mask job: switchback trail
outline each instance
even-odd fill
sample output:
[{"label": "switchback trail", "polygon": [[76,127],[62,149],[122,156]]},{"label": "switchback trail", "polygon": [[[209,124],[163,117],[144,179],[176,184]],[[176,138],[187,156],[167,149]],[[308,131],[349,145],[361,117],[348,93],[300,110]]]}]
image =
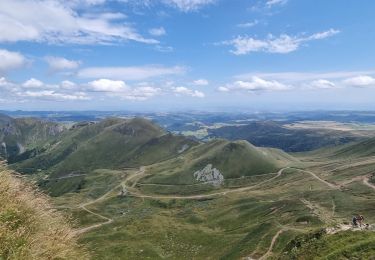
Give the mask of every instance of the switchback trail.
[{"label": "switchback trail", "polygon": [[[94,215],[106,221],[101,223],[90,225],[92,226],[85,227],[77,230],[76,233],[78,235],[89,231],[96,228],[112,223],[114,220],[103,215],[94,212],[86,208],[88,206],[96,203],[103,200],[109,196],[113,191],[122,185],[122,183],[121,183],[110,190],[98,198],[95,199],[82,204],[77,207],[88,212],[89,213]],[[145,170],[145,167],[141,167],[139,171],[134,175],[137,176],[140,174],[143,174]]]}]

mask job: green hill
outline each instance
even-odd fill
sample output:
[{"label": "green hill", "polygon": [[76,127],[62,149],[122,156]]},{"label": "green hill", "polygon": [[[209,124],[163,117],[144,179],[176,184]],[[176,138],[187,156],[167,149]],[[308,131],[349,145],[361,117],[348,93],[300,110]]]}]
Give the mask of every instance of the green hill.
[{"label": "green hill", "polygon": [[28,154],[37,153],[37,149],[33,149],[36,147],[42,148],[44,143],[47,141],[57,137],[63,132],[64,128],[63,126],[57,123],[45,121],[33,118],[13,118],[0,114],[0,156],[7,159],[12,162],[21,159],[17,157],[28,150]]},{"label": "green hill", "polygon": [[375,138],[368,138],[370,139],[363,140],[363,141],[352,144],[346,145],[338,149],[337,149],[333,152],[333,156],[338,157],[351,157],[355,158],[359,157],[374,156],[375,154]]},{"label": "green hill", "polygon": [[148,120],[137,118],[128,120],[112,118],[101,121],[98,123],[85,125],[77,128],[73,128],[54,141],[47,150],[33,158],[23,161],[16,165],[17,169],[23,172],[30,173],[34,173],[40,170],[48,170],[53,173],[53,177],[61,176],[79,171],[87,171],[100,168],[108,168],[113,169],[127,167],[138,167],[142,165],[146,165],[175,156],[184,145],[188,147],[194,146],[198,143],[183,136],[174,136],[167,133],[159,127]]},{"label": "green hill", "polygon": [[[75,125],[69,130],[64,132],[60,137],[45,145],[47,148],[35,156],[16,163],[11,166],[23,173],[31,174],[42,172],[48,179],[41,181],[40,185],[56,196],[60,195],[64,193],[79,190],[84,184],[86,178],[81,176],[93,174],[95,169],[119,169],[133,167],[138,167],[151,164],[172,158],[198,144],[198,142],[183,136],[178,136],[167,133],[158,126],[147,120],[139,118],[129,119],[110,118],[96,123],[90,123]],[[77,175],[77,178],[65,178],[73,175]]]},{"label": "green hill", "polygon": [[219,139],[202,144],[193,148],[182,157],[179,157],[173,160],[168,161],[152,170],[153,174],[144,180],[148,183],[167,184],[191,184],[199,182],[194,174],[196,171],[201,171],[210,164],[212,169],[217,169],[224,179],[237,178],[258,175],[275,172],[283,166],[291,157],[276,149],[272,150],[256,147],[246,141],[238,141],[232,142]]}]

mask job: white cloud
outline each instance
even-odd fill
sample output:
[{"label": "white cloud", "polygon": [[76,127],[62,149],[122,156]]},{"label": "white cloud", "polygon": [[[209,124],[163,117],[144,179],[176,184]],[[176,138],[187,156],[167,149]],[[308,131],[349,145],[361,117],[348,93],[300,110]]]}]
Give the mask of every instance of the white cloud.
[{"label": "white cloud", "polygon": [[76,89],[78,87],[76,83],[66,80],[65,80],[61,82],[60,86],[62,89],[69,90]]},{"label": "white cloud", "polygon": [[164,2],[165,3],[169,5],[177,8],[184,12],[195,11],[207,5],[212,4],[216,2],[216,0],[163,0]]},{"label": "white cloud", "polygon": [[343,80],[344,84],[355,87],[375,87],[375,78],[370,76],[364,75],[360,75],[362,76],[358,76],[350,78]]},{"label": "white cloud", "polygon": [[178,75],[183,73],[187,70],[185,68],[177,66],[172,67],[156,66],[142,66],[140,67],[95,67],[87,68],[83,69],[78,72],[78,76],[82,78],[108,78],[120,80],[142,80],[157,77],[171,75]]},{"label": "white cloud", "polygon": [[153,36],[162,36],[166,34],[166,32],[164,28],[162,27],[158,27],[160,28],[153,28],[149,30],[149,33]]},{"label": "white cloud", "polygon": [[[21,0],[2,0],[0,3],[0,42],[34,41],[39,42],[46,42],[54,44],[70,43],[79,44],[105,44],[117,42],[122,42],[130,40],[150,44],[157,44],[158,40],[145,38],[141,35],[132,27],[126,23],[113,23],[113,16],[89,15],[81,15],[81,12],[74,10],[75,4],[70,5],[62,1],[53,0],[45,1]],[[88,1],[91,2],[99,2],[97,1]]]},{"label": "white cloud", "polygon": [[358,75],[375,74],[375,70],[370,71],[343,71],[321,72],[275,72],[271,73],[253,72],[238,75],[233,78],[240,80],[248,80],[255,76],[267,79],[278,80],[288,82],[297,82],[310,81],[322,79],[336,79],[336,80],[340,79],[342,80],[353,77],[357,77]]},{"label": "white cloud", "polygon": [[11,91],[15,86],[12,82],[8,81],[5,77],[0,77],[0,90],[9,90]]},{"label": "white cloud", "polygon": [[258,24],[259,23],[258,20],[253,20],[255,21],[243,23],[237,24],[237,27],[244,28],[249,28],[254,26]]},{"label": "white cloud", "polygon": [[86,100],[90,100],[90,97],[87,96],[86,93],[82,92],[76,92],[72,94],[62,93],[57,92],[52,90],[42,90],[40,91],[32,91],[20,92],[19,91],[18,96],[28,98],[34,98],[43,100],[62,101],[70,100],[71,101]]},{"label": "white cloud", "polygon": [[228,92],[231,90],[227,87],[222,86],[218,87],[217,91],[218,90],[220,92]]},{"label": "white cloud", "polygon": [[160,88],[156,88],[151,86],[141,86],[129,90],[129,91],[121,93],[118,93],[118,96],[123,99],[132,100],[143,101],[153,97],[160,94],[162,90]]},{"label": "white cloud", "polygon": [[308,84],[308,88],[315,89],[335,89],[337,88],[336,84],[330,81],[323,79],[318,79],[320,80],[315,80],[311,82]]},{"label": "white cloud", "polygon": [[266,91],[275,91],[286,90],[291,89],[291,86],[282,83],[277,81],[266,80],[255,76],[250,80],[248,81],[241,81],[241,80],[228,84],[225,86],[219,88],[218,90],[222,92],[235,91],[257,92]]},{"label": "white cloud", "polygon": [[49,66],[52,71],[75,70],[79,67],[81,62],[80,61],[70,60],[67,59],[62,57],[47,56],[46,58],[45,56],[45,61],[47,62]]},{"label": "white cloud", "polygon": [[37,79],[33,78],[32,78],[28,80],[23,83],[22,86],[25,88],[41,88],[45,86],[45,84],[41,81]]},{"label": "white cloud", "polygon": [[200,79],[193,81],[193,84],[199,86],[205,86],[209,85],[209,81],[205,79]]},{"label": "white cloud", "polygon": [[124,81],[118,80],[100,79],[88,83],[87,86],[89,87],[88,90],[93,91],[102,92],[106,92],[107,96],[112,97],[118,97],[122,99],[143,101],[155,96],[161,93],[161,89],[152,86],[147,83],[140,83],[135,87],[131,87],[127,85]]},{"label": "white cloud", "polygon": [[289,1],[287,0],[269,0],[266,2],[266,6],[270,8],[278,5],[283,5],[287,3]]},{"label": "white cloud", "polygon": [[102,92],[122,92],[127,90],[129,88],[128,87],[125,83],[125,82],[117,80],[101,79],[99,79],[88,83],[88,85],[90,88],[90,90]]},{"label": "white cloud", "polygon": [[267,39],[256,39],[251,37],[245,36],[239,36],[229,41],[225,41],[220,44],[231,45],[234,49],[230,51],[236,55],[244,55],[253,52],[280,53],[289,53],[297,50],[303,43],[314,40],[318,40],[330,37],[338,33],[338,30],[331,29],[324,32],[317,33],[306,37],[296,36],[290,36],[286,34],[283,34],[278,37],[271,35],[268,36]]},{"label": "white cloud", "polygon": [[205,96],[205,94],[203,92],[195,90],[190,89],[185,87],[180,86],[178,87],[173,87],[172,90],[176,95],[190,96],[193,97],[204,98]]},{"label": "white cloud", "polygon": [[[17,52],[12,52],[4,49],[0,49],[0,73],[5,72],[11,70],[20,68],[26,65],[27,61],[25,57],[21,54]],[[0,32],[0,38],[1,36],[2,32],[1,34]]]}]

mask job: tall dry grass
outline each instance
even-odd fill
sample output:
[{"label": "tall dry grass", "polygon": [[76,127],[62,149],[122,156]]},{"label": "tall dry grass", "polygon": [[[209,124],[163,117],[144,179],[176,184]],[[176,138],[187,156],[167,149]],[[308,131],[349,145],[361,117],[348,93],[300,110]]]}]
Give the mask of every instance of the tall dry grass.
[{"label": "tall dry grass", "polygon": [[8,170],[2,165],[0,165],[0,259],[89,259],[88,255],[86,251],[78,245],[74,232],[70,227],[68,221],[60,214],[52,209],[47,197],[36,190],[32,185],[28,183],[19,175]]}]

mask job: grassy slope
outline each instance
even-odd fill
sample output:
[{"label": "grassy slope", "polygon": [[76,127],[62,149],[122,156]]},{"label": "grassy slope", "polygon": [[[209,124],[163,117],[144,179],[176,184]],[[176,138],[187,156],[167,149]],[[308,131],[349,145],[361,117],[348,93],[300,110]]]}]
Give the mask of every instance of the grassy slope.
[{"label": "grassy slope", "polygon": [[[375,192],[357,181],[346,185],[344,189],[332,189],[307,173],[290,169],[277,179],[252,190],[201,200],[173,200],[125,198],[114,197],[92,206],[92,210],[111,216],[115,219],[114,223],[82,237],[81,242],[88,245],[95,252],[94,259],[109,259],[118,257],[126,254],[128,259],[143,259],[147,258],[158,259],[166,258],[175,259],[237,259],[247,256],[258,258],[267,251],[273,237],[281,228],[285,229],[277,239],[270,258],[295,259],[357,259],[368,259],[374,252],[373,244],[375,234],[368,232],[349,232],[322,236],[319,240],[309,239],[320,229],[350,220],[353,214],[364,214],[368,223],[375,223]],[[360,166],[344,168],[352,163],[344,158],[339,161],[317,158],[310,156],[307,164],[303,161],[298,164],[314,171],[317,175],[334,183],[338,178],[334,175],[327,175],[330,169],[339,166],[345,166],[340,175],[348,174],[343,180],[351,179],[357,173],[362,174]],[[197,146],[182,156],[188,160],[191,153],[199,158],[214,151],[219,151],[214,147],[225,147],[212,142],[205,146]],[[182,164],[183,158],[172,160],[154,166],[154,171],[165,174]],[[272,150],[275,156],[293,161],[290,157],[277,151]],[[300,234],[304,238],[297,248],[291,241],[299,241]],[[258,182],[255,177],[246,184],[250,186]],[[148,192],[159,193],[156,189]],[[306,207],[306,201],[312,208]],[[106,245],[99,249],[97,245]],[[357,159],[366,161],[368,158]],[[81,216],[78,211],[75,216]],[[112,241],[109,245],[105,241]],[[371,163],[368,168],[374,167]],[[172,192],[179,193],[178,189]]]},{"label": "grassy slope", "polygon": [[88,177],[80,176],[72,178],[58,179],[61,177],[71,174],[76,174],[95,175],[95,169],[119,169],[131,167],[139,167],[143,165],[147,165],[174,157],[181,152],[183,147],[189,149],[198,144],[197,142],[182,136],[177,136],[166,133],[156,125],[147,120],[137,118],[129,120],[111,118],[96,124],[86,125],[66,132],[61,138],[56,140],[49,149],[35,157],[16,164],[14,167],[20,171],[26,173],[35,173],[41,170],[48,175],[48,179],[40,182],[41,186],[49,191],[51,195],[58,196],[64,193],[72,191],[78,191],[88,185]]},{"label": "grassy slope", "polygon": [[[239,193],[233,193],[209,199],[191,200],[143,199],[113,196],[118,190],[106,199],[88,207],[93,211],[115,219],[113,223],[93,230],[82,236],[80,242],[88,246],[93,252],[95,259],[157,259],[161,258],[180,259],[237,259],[245,256],[260,257],[266,252],[274,235],[282,228],[286,229],[277,240],[273,252],[276,255],[289,251],[288,243],[299,234],[312,233],[321,228],[350,220],[352,214],[363,213],[369,223],[375,223],[375,193],[358,181],[348,184],[341,190],[333,190],[307,173],[289,169],[279,178],[251,190]],[[249,175],[239,185],[253,185],[266,178],[266,173],[273,172],[291,162],[295,165],[297,160],[278,150],[256,148],[245,142],[232,142],[218,140],[196,146],[180,154],[175,152],[185,141],[179,137],[161,134],[155,137],[147,138],[135,137],[139,142],[138,148],[126,150],[127,156],[119,154],[122,150],[116,146],[118,142],[111,143],[116,151],[115,162],[119,158],[123,158],[127,165],[137,166],[144,162],[155,162],[161,158],[168,159],[174,154],[177,158],[153,165],[148,173],[152,173],[151,177],[140,180],[146,184],[164,183],[175,184],[173,189],[168,190],[168,194],[181,194],[181,185],[194,183],[192,173],[210,163],[224,173],[227,179]],[[333,170],[339,166],[344,166],[351,163],[345,156],[334,158],[332,149],[324,155],[311,153],[300,157],[303,162],[297,162],[299,166],[307,167],[323,178],[334,183],[349,179],[358,174],[368,173],[373,164]],[[120,172],[91,169],[79,193],[68,193],[56,199],[60,205],[76,206],[87,198],[98,197],[119,184],[124,177]],[[360,246],[356,249],[350,249],[351,242],[343,240],[337,235],[326,238],[331,240],[326,248],[316,246],[308,242],[304,248],[294,250],[298,259],[307,259],[302,257],[310,251],[335,252],[341,257],[345,253],[343,249],[348,248],[360,256],[366,256],[369,248]],[[76,147],[87,153],[97,153],[95,146],[110,137],[113,131],[122,122],[113,122],[106,127],[85,140],[82,147]],[[102,221],[79,208],[72,212],[82,226],[88,226]],[[59,177],[59,169],[68,169],[73,163],[64,159],[64,164],[55,164],[54,170]],[[357,234],[349,232],[350,236],[367,241],[362,232]],[[124,127],[121,132],[134,135],[133,128]],[[167,189],[158,187],[147,191],[151,193],[158,193]],[[94,141],[97,136],[101,137],[105,131],[109,131],[106,138]],[[88,163],[81,153],[70,153]],[[79,131],[91,131],[94,126],[84,127]],[[61,182],[56,182],[53,191],[63,186]],[[207,190],[197,188],[194,192],[201,193]],[[366,159],[358,155],[357,161]],[[105,163],[94,166],[109,166]],[[306,201],[313,209],[306,207]],[[101,154],[109,160],[109,155]],[[63,181],[72,182],[71,178]],[[86,138],[87,133],[81,133]]]},{"label": "grassy slope", "polygon": [[51,206],[47,198],[34,190],[34,188],[27,184],[19,177],[17,178],[3,168],[0,168],[0,259],[88,259],[87,253],[77,245],[73,231],[69,226],[66,220],[58,213],[50,209]]},{"label": "grassy slope", "polygon": [[346,231],[331,235],[327,235],[323,233],[319,232],[306,235],[298,236],[287,245],[284,252],[280,256],[281,259],[325,259],[329,260],[342,259],[373,259],[375,252],[375,232],[371,231],[357,232]]},{"label": "grassy slope", "polygon": [[268,173],[275,172],[285,164],[286,158],[281,151],[261,149],[256,147],[245,141],[241,141],[231,142],[223,140],[215,140],[195,147],[182,156],[159,165],[151,169],[151,175],[143,181],[147,183],[166,184],[191,184],[196,183],[193,174],[195,171],[203,169],[207,164],[211,164],[221,172],[225,178],[237,178]]}]

